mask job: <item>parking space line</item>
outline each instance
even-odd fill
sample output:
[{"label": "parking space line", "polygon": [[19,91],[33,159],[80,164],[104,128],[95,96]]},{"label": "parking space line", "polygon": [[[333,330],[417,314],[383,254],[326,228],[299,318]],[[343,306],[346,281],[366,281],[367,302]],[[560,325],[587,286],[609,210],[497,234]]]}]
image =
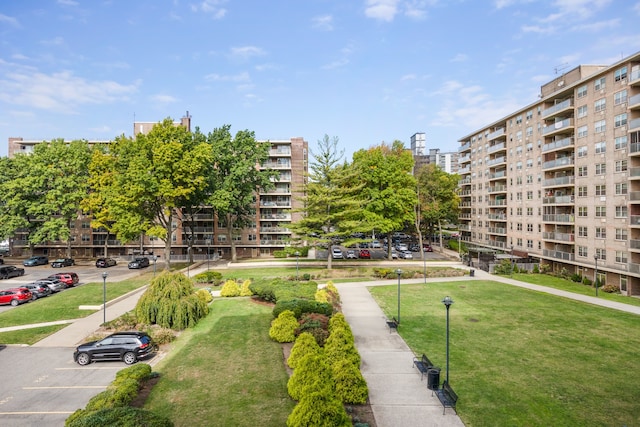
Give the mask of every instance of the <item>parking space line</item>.
[{"label": "parking space line", "polygon": [[23,390],[36,390],[57,389],[103,389],[107,388],[106,384],[105,386],[49,386],[27,387],[22,387]]},{"label": "parking space line", "polygon": [[119,370],[124,368],[122,366],[104,367],[94,367],[80,366],[76,366],[78,367],[73,367],[55,368],[55,370],[86,370],[90,369],[97,370]]}]

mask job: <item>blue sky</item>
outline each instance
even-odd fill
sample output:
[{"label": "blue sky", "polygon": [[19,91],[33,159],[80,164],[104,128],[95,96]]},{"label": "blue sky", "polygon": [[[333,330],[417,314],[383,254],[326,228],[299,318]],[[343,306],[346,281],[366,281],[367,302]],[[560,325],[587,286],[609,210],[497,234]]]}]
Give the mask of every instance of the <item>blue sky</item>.
[{"label": "blue sky", "polygon": [[262,140],[304,136],[313,150],[325,134],[338,137],[348,160],[355,150],[399,139],[407,146],[414,132],[426,132],[428,148],[456,151],[459,138],[536,100],[540,85],[556,77],[556,72],[583,64],[609,65],[640,50],[640,0],[273,0],[25,0],[0,2],[0,157],[7,154],[7,138],[13,135],[31,139],[68,138],[111,139],[120,134],[131,135],[133,121],[159,121],[168,116],[177,120],[189,110],[193,124],[208,132],[227,123],[235,130],[250,129]]}]

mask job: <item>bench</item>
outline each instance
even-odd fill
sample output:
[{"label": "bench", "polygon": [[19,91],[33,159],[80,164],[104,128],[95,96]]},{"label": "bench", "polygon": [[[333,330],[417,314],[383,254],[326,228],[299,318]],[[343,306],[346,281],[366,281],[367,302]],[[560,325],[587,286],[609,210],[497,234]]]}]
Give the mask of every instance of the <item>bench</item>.
[{"label": "bench", "polygon": [[443,416],[447,407],[453,408],[456,413],[458,412],[455,409],[458,398],[457,394],[453,390],[447,382],[445,381],[442,388],[436,390],[436,394],[439,400],[443,406]]},{"label": "bench", "polygon": [[433,363],[432,363],[424,353],[420,358],[416,357],[413,358],[413,365],[420,371],[421,375],[421,381],[430,369],[434,367]]},{"label": "bench", "polygon": [[387,320],[386,323],[389,328],[389,330],[390,334],[392,330],[396,330],[397,333],[398,323],[398,322],[394,316],[392,319],[393,320]]}]

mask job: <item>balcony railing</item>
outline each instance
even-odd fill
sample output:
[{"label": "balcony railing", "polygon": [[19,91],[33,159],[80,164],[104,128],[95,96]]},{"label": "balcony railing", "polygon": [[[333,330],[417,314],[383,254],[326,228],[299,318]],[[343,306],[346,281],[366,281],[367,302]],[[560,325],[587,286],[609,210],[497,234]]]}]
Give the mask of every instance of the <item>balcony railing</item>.
[{"label": "balcony railing", "polygon": [[558,132],[570,127],[573,127],[573,120],[572,118],[568,118],[560,121],[558,121],[551,125],[543,127],[542,132],[543,135],[549,135],[553,133]]},{"label": "balcony railing", "polygon": [[462,179],[458,181],[459,186],[460,185],[464,185],[471,184],[471,178],[469,177]]},{"label": "balcony railing", "polygon": [[487,135],[486,140],[490,141],[499,137],[505,135],[505,128],[499,128],[492,132]]},{"label": "balcony railing", "polygon": [[493,227],[489,227],[488,232],[491,234],[500,234],[502,235],[507,234],[507,229],[505,228]]},{"label": "balcony railing", "polygon": [[505,150],[506,150],[506,146],[504,142],[502,142],[497,144],[489,146],[488,150],[487,148],[487,153],[490,154],[498,151]]},{"label": "balcony railing", "polygon": [[574,203],[574,196],[572,195],[568,195],[566,196],[560,196],[544,197],[543,200],[543,204],[570,204]]},{"label": "balcony railing", "polygon": [[489,179],[496,179],[506,177],[506,171],[500,171],[498,172],[492,173],[489,175]]},{"label": "balcony railing", "polygon": [[543,222],[553,222],[570,223],[574,223],[575,221],[575,216],[572,214],[545,214],[547,215],[543,215]]},{"label": "balcony railing", "polygon": [[470,149],[471,142],[467,142],[465,143],[459,147],[459,152],[463,152]]},{"label": "balcony railing", "polygon": [[544,152],[551,151],[566,147],[573,145],[574,145],[574,138],[572,137],[568,137],[566,138],[560,139],[560,140],[549,143],[543,145],[542,150]]},{"label": "balcony railing", "polygon": [[506,221],[506,214],[489,214],[487,215],[488,219],[496,221]]},{"label": "balcony railing", "polygon": [[640,167],[632,167],[628,169],[629,177],[636,178],[636,177],[640,177]]},{"label": "balcony railing", "polygon": [[568,99],[566,100],[561,102],[551,107],[544,110],[543,110],[541,114],[543,118],[546,117],[550,116],[557,113],[558,112],[564,110],[573,106],[573,99]]},{"label": "balcony railing", "polygon": [[632,249],[640,250],[640,240],[629,240],[629,248]]},{"label": "balcony railing", "polygon": [[637,118],[629,121],[629,131],[635,130],[639,128],[640,128],[640,118]]},{"label": "balcony railing", "polygon": [[628,104],[629,108],[632,108],[640,104],[640,94],[639,94],[629,97],[628,100]]},{"label": "balcony railing", "polygon": [[627,265],[629,273],[640,273],[640,264],[632,263],[628,263]]},{"label": "balcony railing", "polygon": [[629,225],[636,226],[640,226],[640,215],[630,215],[629,218]]},{"label": "balcony railing", "polygon": [[629,75],[629,83],[632,83],[638,80],[640,80],[640,70],[633,70]]},{"label": "balcony railing", "polygon": [[559,167],[567,166],[571,166],[575,163],[573,157],[562,157],[564,158],[559,158],[554,160],[548,161],[543,163],[543,167],[542,165],[543,170],[548,169]]},{"label": "balcony railing", "polygon": [[492,166],[498,164],[506,163],[506,158],[505,156],[501,156],[487,161],[486,164],[486,166]]},{"label": "balcony railing", "polygon": [[575,234],[568,233],[548,232],[544,232],[543,235],[543,239],[546,240],[553,240],[557,241],[574,242],[575,240]]},{"label": "balcony railing", "polygon": [[507,202],[507,200],[505,199],[502,199],[498,200],[490,200],[489,202],[489,206],[506,206]]},{"label": "balcony railing", "polygon": [[506,192],[507,188],[505,185],[497,185],[493,186],[487,187],[488,192],[491,193],[502,192]]},{"label": "balcony railing", "polygon": [[545,256],[567,261],[574,261],[575,257],[573,253],[571,253],[560,251],[550,250],[544,249],[543,251],[543,255]]},{"label": "balcony railing", "polygon": [[640,201],[640,191],[632,191],[628,193],[629,199],[631,201]]},{"label": "balcony railing", "polygon": [[569,176],[560,177],[549,179],[547,179],[543,181],[543,187],[552,186],[573,185],[576,178],[572,175]]}]

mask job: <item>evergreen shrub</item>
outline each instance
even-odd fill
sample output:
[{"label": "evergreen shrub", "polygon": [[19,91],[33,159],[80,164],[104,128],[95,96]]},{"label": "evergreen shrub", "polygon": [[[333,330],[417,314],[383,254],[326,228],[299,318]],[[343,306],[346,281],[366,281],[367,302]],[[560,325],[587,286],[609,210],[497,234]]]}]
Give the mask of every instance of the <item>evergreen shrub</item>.
[{"label": "evergreen shrub", "polygon": [[322,303],[308,299],[294,298],[296,299],[283,300],[279,300],[274,307],[273,312],[274,317],[277,317],[283,310],[292,310],[295,314],[296,318],[300,318],[303,313],[318,313],[330,316],[333,312],[333,308],[331,304],[327,303]]},{"label": "evergreen shrub", "polygon": [[240,288],[238,284],[235,280],[227,280],[222,287],[220,292],[220,296],[223,297],[236,297],[240,295]]},{"label": "evergreen shrub", "polygon": [[293,372],[287,383],[287,389],[290,396],[295,400],[300,400],[303,396],[314,392],[329,393],[333,395],[335,386],[333,380],[330,366],[328,364],[326,359],[322,353],[308,353],[299,359],[296,363],[296,367]]},{"label": "evergreen shrub", "polygon": [[216,285],[220,285],[222,282],[222,274],[217,271],[205,271],[194,276],[193,278],[196,283],[210,283]]},{"label": "evergreen shrub", "polygon": [[320,354],[322,350],[321,349],[313,335],[307,332],[302,332],[296,339],[289,356],[287,360],[288,367],[295,369],[299,360],[306,355],[311,353],[316,354]]},{"label": "evergreen shrub", "polygon": [[344,407],[339,400],[333,393],[327,392],[316,392],[305,394],[294,408],[287,419],[287,427],[307,427],[311,426],[318,427],[351,427],[352,423]]},{"label": "evergreen shrub", "polygon": [[365,404],[368,397],[368,389],[367,384],[361,373],[360,369],[347,360],[341,360],[331,365],[332,373],[335,383],[335,389],[336,395],[344,404]]},{"label": "evergreen shrub", "polygon": [[66,423],[66,427],[100,427],[104,426],[115,427],[173,427],[174,425],[172,421],[160,415],[144,409],[129,407],[119,407],[117,408],[110,408],[90,413],[80,418],[76,418],[70,422]]},{"label": "evergreen shrub", "polygon": [[285,310],[279,314],[277,318],[273,320],[269,331],[269,335],[274,341],[282,343],[285,342],[293,342],[295,339],[295,331],[299,325],[293,312],[289,310]]},{"label": "evergreen shrub", "polygon": [[251,296],[254,294],[253,293],[250,286],[251,284],[251,280],[244,280],[241,287],[240,288],[240,296]]}]

